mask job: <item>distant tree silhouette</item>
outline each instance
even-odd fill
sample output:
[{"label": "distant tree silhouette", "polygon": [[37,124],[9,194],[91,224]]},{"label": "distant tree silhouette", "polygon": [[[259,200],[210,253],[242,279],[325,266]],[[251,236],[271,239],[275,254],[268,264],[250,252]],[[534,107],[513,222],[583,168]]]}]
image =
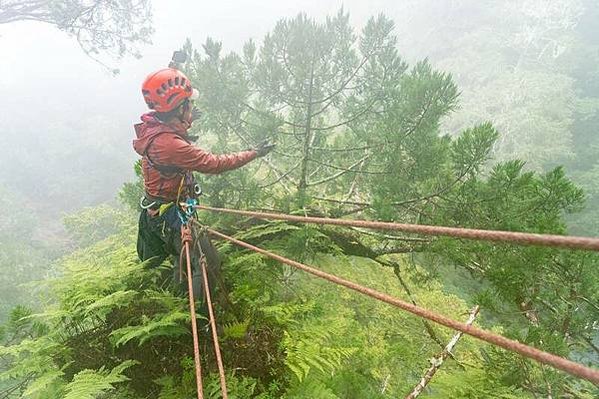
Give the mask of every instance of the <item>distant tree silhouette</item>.
[{"label": "distant tree silhouette", "polygon": [[113,58],[119,59],[128,54],[139,57],[137,45],[141,43],[149,43],[152,32],[153,34],[151,4],[150,0],[123,0],[119,1],[101,0],[9,0],[0,2],[0,24],[6,24],[19,21],[37,21],[53,25],[62,31],[74,36],[85,53],[102,64],[98,57],[101,53],[108,54]]}]

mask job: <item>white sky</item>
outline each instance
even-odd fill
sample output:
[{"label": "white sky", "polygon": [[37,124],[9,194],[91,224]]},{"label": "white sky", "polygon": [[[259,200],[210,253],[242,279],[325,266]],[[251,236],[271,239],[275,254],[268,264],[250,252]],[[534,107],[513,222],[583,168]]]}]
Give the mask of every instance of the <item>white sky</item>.
[{"label": "white sky", "polygon": [[[55,93],[65,93],[64,101],[77,100],[92,106],[96,104],[101,108],[117,97],[118,104],[125,100],[138,105],[141,112],[144,105],[139,94],[139,86],[144,77],[154,69],[162,67],[168,63],[172,51],[177,48],[189,37],[197,47],[209,36],[222,40],[225,50],[237,49],[249,36],[259,40],[281,17],[291,17],[304,10],[311,16],[320,17],[334,13],[343,5],[350,11],[354,24],[361,25],[367,17],[378,14],[386,7],[397,8],[397,1],[333,0],[301,0],[297,1],[275,0],[222,0],[218,1],[166,0],[153,0],[155,34],[152,39],[153,44],[142,48],[143,59],[129,59],[113,64],[121,70],[121,74],[115,78],[81,51],[75,39],[51,26],[34,22],[23,22],[0,25],[0,91],[10,93],[10,99],[3,95],[0,104],[8,101],[9,105],[26,104],[30,101],[37,104],[37,99],[44,98],[47,107],[57,98]],[[70,92],[77,98],[69,98]]]}]

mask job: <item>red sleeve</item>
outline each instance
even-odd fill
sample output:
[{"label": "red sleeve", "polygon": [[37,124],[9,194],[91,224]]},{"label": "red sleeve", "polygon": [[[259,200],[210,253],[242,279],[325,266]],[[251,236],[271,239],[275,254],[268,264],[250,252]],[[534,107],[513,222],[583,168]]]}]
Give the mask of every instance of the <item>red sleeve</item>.
[{"label": "red sleeve", "polygon": [[[179,167],[188,170],[198,171],[203,173],[216,174],[238,168],[257,158],[257,153],[253,150],[223,155],[216,155],[195,146],[178,137],[173,138],[172,136],[169,138],[165,136],[157,138],[155,148],[157,153],[154,162],[165,165],[170,165]],[[169,141],[163,142],[163,137]]]}]

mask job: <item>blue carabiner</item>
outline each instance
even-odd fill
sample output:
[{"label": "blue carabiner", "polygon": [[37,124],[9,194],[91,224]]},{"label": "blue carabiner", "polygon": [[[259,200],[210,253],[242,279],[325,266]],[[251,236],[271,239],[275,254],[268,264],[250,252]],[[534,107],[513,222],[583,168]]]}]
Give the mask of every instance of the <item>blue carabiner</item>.
[{"label": "blue carabiner", "polygon": [[196,212],[196,208],[198,204],[198,199],[188,198],[186,202],[183,206],[184,207],[178,206],[178,215],[183,225],[187,225],[190,219],[194,216]]}]

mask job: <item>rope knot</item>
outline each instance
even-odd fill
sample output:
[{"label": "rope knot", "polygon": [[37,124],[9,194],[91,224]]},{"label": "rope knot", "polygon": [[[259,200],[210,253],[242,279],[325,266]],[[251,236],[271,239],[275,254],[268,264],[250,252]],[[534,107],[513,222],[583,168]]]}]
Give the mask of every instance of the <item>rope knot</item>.
[{"label": "rope knot", "polygon": [[189,243],[191,244],[193,240],[192,233],[190,226],[187,224],[185,224],[181,226],[181,240],[182,244]]}]

